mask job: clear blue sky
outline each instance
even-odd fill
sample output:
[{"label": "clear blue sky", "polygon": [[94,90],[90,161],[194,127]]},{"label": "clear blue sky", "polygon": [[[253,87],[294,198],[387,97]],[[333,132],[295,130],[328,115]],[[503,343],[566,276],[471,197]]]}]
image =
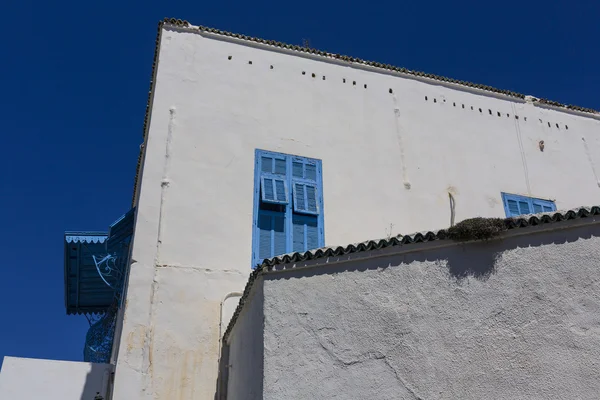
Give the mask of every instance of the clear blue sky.
[{"label": "clear blue sky", "polygon": [[392,1],[382,2],[314,1],[265,3],[253,1],[60,1],[56,2],[21,0],[1,2],[0,13],[3,17],[2,54],[0,65],[0,115],[3,149],[0,205],[3,224],[0,237],[3,258],[0,273],[0,358],[5,355],[72,360],[81,360],[87,322],[83,316],[65,316],[63,292],[63,231],[68,230],[103,230],[129,208],[149,83],[157,22],[164,17],[176,17],[198,24],[299,45],[305,37],[316,48],[502,88],[600,110],[600,22],[600,3],[596,0],[546,1]]}]

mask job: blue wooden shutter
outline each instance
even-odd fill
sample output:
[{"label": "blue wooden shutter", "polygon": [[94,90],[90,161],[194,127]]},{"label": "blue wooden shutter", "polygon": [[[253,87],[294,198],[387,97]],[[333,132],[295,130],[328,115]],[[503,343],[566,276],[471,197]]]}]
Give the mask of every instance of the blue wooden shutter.
[{"label": "blue wooden shutter", "polygon": [[504,193],[502,193],[507,217],[511,217],[535,213],[556,211],[555,203],[551,201]]},{"label": "blue wooden shutter", "polygon": [[293,207],[295,212],[315,215],[319,215],[319,191],[317,179],[317,161],[312,159],[297,157],[292,157],[292,174],[293,182],[292,186],[293,198]]},{"label": "blue wooden shutter", "polygon": [[292,218],[292,252],[304,252],[309,250],[319,248],[319,241],[318,218],[315,216],[294,214]]},{"label": "blue wooden shutter", "polygon": [[284,254],[286,253],[286,239],[285,218],[285,214],[266,211],[259,211],[258,220],[258,260],[259,262],[265,259]]},{"label": "blue wooden shutter", "polygon": [[286,182],[284,178],[279,178],[273,175],[263,175],[261,178],[261,198],[263,202],[279,204],[288,204],[288,191]]},{"label": "blue wooden shutter", "polygon": [[286,204],[289,202],[288,197],[288,191],[286,175],[287,167],[286,156],[274,154],[262,154],[260,160],[261,165],[260,167],[261,175],[260,179],[261,191],[261,200],[267,203],[282,204]]},{"label": "blue wooden shutter", "polygon": [[556,208],[555,203],[550,201],[538,199],[532,199],[532,206],[535,214],[536,213],[549,212],[556,211]]},{"label": "blue wooden shutter", "polygon": [[294,195],[293,200],[295,212],[317,215],[319,214],[318,197],[318,189],[316,184],[304,181],[296,181],[293,182],[293,191]]}]

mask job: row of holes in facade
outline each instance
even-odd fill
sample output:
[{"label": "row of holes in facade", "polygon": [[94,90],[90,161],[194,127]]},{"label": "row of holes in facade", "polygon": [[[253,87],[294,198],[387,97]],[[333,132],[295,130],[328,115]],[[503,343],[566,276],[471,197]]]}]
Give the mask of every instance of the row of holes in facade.
[{"label": "row of holes in facade", "polygon": [[[496,111],[497,117],[502,117],[503,113]],[[311,73],[312,78],[317,78],[317,75],[315,73]],[[488,109],[489,116],[494,114],[492,110]],[[342,78],[342,83],[347,83],[347,78]],[[460,104],[461,109],[466,109],[465,104]],[[479,113],[483,113],[483,108],[478,108]],[[389,88],[388,92],[391,94],[393,93],[393,89]],[[552,128],[552,124],[547,121],[548,127]],[[559,123],[555,123],[556,128],[560,129]],[[357,82],[352,80],[352,85],[356,86]],[[475,107],[470,105],[470,110],[474,111]],[[322,75],[322,80],[326,80],[326,75]],[[437,104],[437,99],[433,97],[433,102]],[[453,101],[453,106],[457,108],[457,103]],[[252,65],[254,63],[249,59],[248,64]],[[518,120],[520,116],[516,115],[513,117]],[[506,112],[506,117],[510,118],[510,114]],[[367,90],[367,83],[362,86]],[[429,101],[428,96],[425,96],[425,101]],[[228,60],[232,60],[232,56],[228,56]],[[274,65],[270,65],[270,69],[274,69]],[[302,75],[306,75],[306,71],[302,71]],[[565,124],[565,129],[569,130],[568,129],[568,125]],[[523,117],[524,121],[527,121],[527,117]],[[540,123],[543,123],[542,119],[538,119]],[[442,102],[446,103],[445,98]]]}]

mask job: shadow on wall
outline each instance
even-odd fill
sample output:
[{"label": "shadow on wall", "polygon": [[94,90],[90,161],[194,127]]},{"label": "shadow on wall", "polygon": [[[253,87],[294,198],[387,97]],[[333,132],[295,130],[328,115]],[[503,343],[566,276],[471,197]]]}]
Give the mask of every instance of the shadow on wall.
[{"label": "shadow on wall", "polygon": [[[384,269],[394,265],[398,265],[398,261],[405,265],[414,262],[434,262],[440,260],[445,260],[450,277],[460,281],[468,277],[473,277],[480,280],[487,280],[495,271],[496,262],[503,252],[521,247],[537,247],[546,245],[570,243],[582,239],[589,239],[594,236],[600,236],[600,227],[596,225],[554,230],[535,233],[531,231],[524,235],[462,243],[456,242],[456,246],[430,249],[425,247],[411,253],[359,260],[351,262],[319,266],[313,268],[282,271],[268,279],[288,279],[326,274],[333,274],[346,271],[359,271]],[[418,247],[419,245],[406,244],[406,251],[412,246]]]},{"label": "shadow on wall", "polygon": [[227,398],[228,373],[229,369],[228,367],[229,361],[229,346],[223,342],[220,355],[219,362],[218,378],[217,379],[214,400],[226,400]]},{"label": "shadow on wall", "polygon": [[86,377],[85,384],[84,384],[80,400],[110,400],[110,394],[108,389],[111,385],[113,375],[112,372],[112,366],[108,364],[103,364],[91,363],[91,368]]}]

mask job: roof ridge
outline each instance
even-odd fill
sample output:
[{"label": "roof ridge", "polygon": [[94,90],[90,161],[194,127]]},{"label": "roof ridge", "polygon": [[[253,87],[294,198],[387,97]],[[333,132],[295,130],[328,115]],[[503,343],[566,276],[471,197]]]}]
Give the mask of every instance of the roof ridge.
[{"label": "roof ridge", "polygon": [[383,63],[365,60],[355,57],[338,54],[298,45],[293,45],[273,40],[269,40],[245,35],[203,26],[201,25],[195,26],[184,20],[172,18],[165,18],[158,25],[169,25],[192,29],[196,29],[200,31],[254,42],[275,47],[312,54],[347,62],[369,66],[384,70],[425,78],[436,80],[500,94],[524,100],[531,97],[531,102],[554,107],[563,108],[569,110],[598,115],[600,112],[590,108],[573,105],[564,104],[559,102],[533,96],[526,95],[513,91],[500,89],[487,85],[470,82],[433,74],[412,70]]}]

